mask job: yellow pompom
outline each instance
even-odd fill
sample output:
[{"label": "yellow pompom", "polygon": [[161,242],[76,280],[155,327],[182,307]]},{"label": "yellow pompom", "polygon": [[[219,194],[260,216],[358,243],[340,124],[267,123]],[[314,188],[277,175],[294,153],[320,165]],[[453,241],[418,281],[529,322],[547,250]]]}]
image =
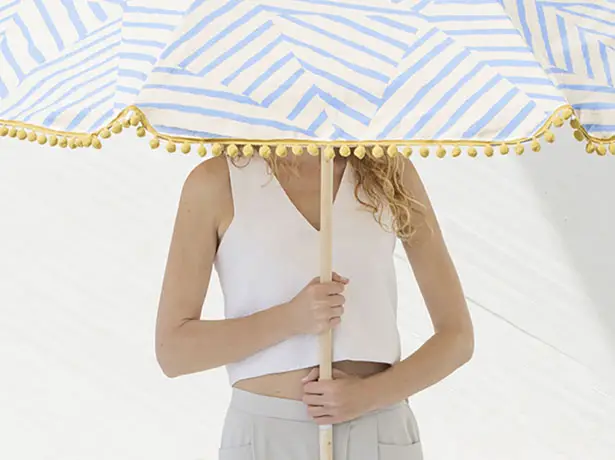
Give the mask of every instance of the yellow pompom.
[{"label": "yellow pompom", "polygon": [[141,119],[139,115],[135,114],[134,113],[130,119],[130,122],[132,126],[136,126],[140,123]]},{"label": "yellow pompom", "polygon": [[101,130],[100,135],[103,139],[106,139],[110,137],[111,135],[110,131],[106,128],[105,128]]},{"label": "yellow pompom", "polygon": [[197,151],[199,156],[201,157],[205,157],[207,153],[207,152],[206,148],[204,144],[200,144]]},{"label": "yellow pompom", "polygon": [[87,136],[83,139],[83,143],[84,147],[91,147],[92,145],[92,138],[91,136]]},{"label": "yellow pompom", "polygon": [[248,144],[243,147],[242,152],[245,157],[252,157],[254,153],[254,148],[252,145]]},{"label": "yellow pompom", "polygon": [[239,150],[237,146],[235,144],[232,144],[227,148],[227,152],[228,156],[232,158],[237,157],[238,153],[239,155]]},{"label": "yellow pompom", "polygon": [[484,152],[487,157],[492,157],[494,153],[494,150],[492,146],[490,145],[486,145],[484,149]]},{"label": "yellow pompom", "polygon": [[365,157],[366,153],[366,148],[362,145],[358,145],[354,150],[354,156],[359,159],[363,159]]},{"label": "yellow pompom", "polygon": [[596,149],[594,144],[590,142],[588,142],[586,146],[586,152],[590,154],[595,152]]},{"label": "yellow pompom", "polygon": [[460,147],[459,146],[455,146],[452,151],[452,157],[459,157],[461,155],[462,151]]},{"label": "yellow pompom", "polygon": [[597,151],[600,156],[602,156],[606,155],[606,150],[607,150],[605,145],[601,143],[600,143],[597,148]]},{"label": "yellow pompom", "polygon": [[340,147],[340,154],[341,156],[346,158],[350,156],[351,154],[351,149],[346,145],[344,145]]},{"label": "yellow pompom", "polygon": [[212,154],[214,157],[218,157],[221,156],[224,151],[224,149],[223,145],[219,143],[215,143],[212,147]]},{"label": "yellow pompom", "polygon": [[553,125],[554,125],[559,128],[560,127],[562,127],[564,123],[564,121],[563,119],[559,117],[555,117],[553,120]]},{"label": "yellow pompom", "polygon": [[428,146],[424,146],[420,148],[420,154],[423,158],[427,158],[429,155],[430,151]]},{"label": "yellow pompom", "polygon": [[372,148],[372,156],[375,158],[382,158],[384,155],[384,149],[379,145],[377,145]]},{"label": "yellow pompom", "polygon": [[573,129],[578,130],[580,127],[580,123],[578,119],[575,118],[570,121],[570,125]]},{"label": "yellow pompom", "polygon": [[17,134],[17,138],[20,140],[23,140],[27,138],[27,134],[25,130],[24,129],[20,129]]},{"label": "yellow pompom", "polygon": [[66,148],[68,145],[68,140],[64,137],[62,137],[59,141],[58,145],[62,148]]},{"label": "yellow pompom", "polygon": [[47,139],[46,135],[42,134],[40,134],[37,138],[38,143],[41,145],[43,145],[47,143]]},{"label": "yellow pompom", "polygon": [[507,155],[509,152],[509,148],[507,144],[503,143],[500,146],[500,153],[503,155]]},{"label": "yellow pompom", "polygon": [[565,120],[569,119],[573,114],[573,110],[569,107],[563,110],[563,116]]},{"label": "yellow pompom", "polygon": [[55,147],[58,143],[58,139],[56,135],[51,135],[49,139],[49,144],[51,147]]},{"label": "yellow pompom", "polygon": [[412,148],[409,146],[408,146],[403,149],[402,154],[405,156],[403,157],[409,158],[412,154]]},{"label": "yellow pompom", "polygon": [[609,152],[614,155],[615,155],[615,143],[611,143],[610,145],[609,143]]},{"label": "yellow pompom", "polygon": [[524,148],[523,144],[519,143],[518,143],[515,148],[515,151],[517,155],[519,155],[523,154],[525,149]]},{"label": "yellow pompom", "polygon": [[387,155],[392,158],[398,155],[399,153],[398,147],[396,145],[392,144],[387,148]]},{"label": "yellow pompom", "polygon": [[34,131],[30,131],[27,136],[27,139],[31,142],[33,142],[37,140],[37,135]]},{"label": "yellow pompom", "polygon": [[14,138],[17,136],[17,129],[15,127],[11,127],[13,128],[10,128],[9,133],[8,132],[9,137]]},{"label": "yellow pompom", "polygon": [[9,129],[5,126],[0,126],[0,137],[3,137],[8,135]]},{"label": "yellow pompom", "polygon": [[146,131],[145,128],[141,127],[138,127],[136,131],[137,136],[140,137],[144,137],[146,135]]},{"label": "yellow pompom", "polygon": [[152,149],[156,149],[160,147],[160,140],[156,137],[150,141],[150,146]]},{"label": "yellow pompom", "polygon": [[318,146],[314,144],[310,144],[308,147],[308,153],[312,156],[317,156],[320,154],[320,150]]},{"label": "yellow pompom", "polygon": [[169,153],[173,153],[176,152],[176,145],[173,141],[169,141],[167,145],[167,150]]},{"label": "yellow pompom", "polygon": [[75,138],[71,138],[69,141],[68,146],[69,144],[70,149],[76,149],[77,147],[76,141]]},{"label": "yellow pompom", "polygon": [[324,152],[325,158],[328,160],[333,160],[331,159],[335,158],[335,150],[333,146],[330,145],[326,147]]},{"label": "yellow pompom", "polygon": [[441,145],[440,144],[437,148],[436,153],[437,157],[440,158],[444,158],[446,154],[446,149]]},{"label": "yellow pompom", "polygon": [[102,144],[100,140],[96,137],[93,137],[92,140],[92,146],[96,149],[100,149],[102,148]]},{"label": "yellow pompom", "polygon": [[122,126],[125,128],[129,128],[131,125],[131,120],[129,119],[126,119],[122,120]]},{"label": "yellow pompom", "polygon": [[187,154],[191,151],[191,144],[188,142],[183,142],[181,148],[182,153]]},{"label": "yellow pompom", "polygon": [[575,130],[573,134],[576,140],[580,142],[584,141],[585,139],[585,138],[582,132],[578,130]]},{"label": "yellow pompom", "polygon": [[83,148],[83,140],[79,137],[77,137],[75,141],[76,142],[76,146],[81,148],[82,146]]},{"label": "yellow pompom", "polygon": [[534,139],[532,142],[531,147],[534,152],[538,152],[541,150],[541,146],[538,140]]},{"label": "yellow pompom", "polygon": [[260,147],[259,151],[259,155],[264,158],[269,158],[271,154],[271,150],[269,146],[265,145],[264,145]]},{"label": "yellow pompom", "polygon": [[275,152],[277,156],[283,158],[287,156],[288,151],[286,146],[281,144],[277,146]]},{"label": "yellow pompom", "polygon": [[118,134],[122,132],[123,130],[123,126],[120,122],[116,122],[112,127],[112,129],[111,129],[113,133]]},{"label": "yellow pompom", "polygon": [[476,157],[478,154],[477,149],[475,147],[471,146],[468,149],[468,155],[471,157]]},{"label": "yellow pompom", "polygon": [[550,131],[546,131],[544,135],[545,139],[548,143],[553,143],[555,139],[555,135]]},{"label": "yellow pompom", "polygon": [[300,145],[296,145],[296,144],[292,146],[292,151],[293,155],[298,156],[299,156],[303,155],[304,151],[303,147]]}]

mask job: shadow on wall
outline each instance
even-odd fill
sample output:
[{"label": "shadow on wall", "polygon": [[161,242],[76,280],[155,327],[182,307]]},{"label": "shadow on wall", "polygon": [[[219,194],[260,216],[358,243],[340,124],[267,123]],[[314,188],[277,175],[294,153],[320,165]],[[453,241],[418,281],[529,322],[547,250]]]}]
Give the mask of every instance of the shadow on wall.
[{"label": "shadow on wall", "polygon": [[[524,172],[537,191],[536,195],[539,199],[544,211],[560,237],[587,293],[596,308],[604,330],[615,351],[615,156],[600,157],[595,154],[589,155],[584,151],[585,144],[575,141],[570,130],[560,130],[558,138],[554,145],[548,147],[548,152],[529,152],[521,162]],[[612,357],[615,366],[615,353]]]}]

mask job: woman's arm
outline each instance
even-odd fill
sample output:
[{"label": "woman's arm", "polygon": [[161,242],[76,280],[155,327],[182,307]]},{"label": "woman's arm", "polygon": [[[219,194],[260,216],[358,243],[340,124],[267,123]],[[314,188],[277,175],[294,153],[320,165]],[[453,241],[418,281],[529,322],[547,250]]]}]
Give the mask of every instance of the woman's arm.
[{"label": "woman's arm", "polygon": [[281,305],[242,318],[214,321],[200,320],[203,304],[209,283],[218,242],[218,232],[224,219],[232,205],[227,163],[224,158],[216,158],[202,163],[190,173],[183,186],[165,271],[158,311],[156,329],[156,356],[165,375],[172,377],[203,371],[240,360],[289,337],[293,334],[288,317],[290,310]]},{"label": "woman's arm", "polygon": [[473,327],[459,278],[444,241],[435,213],[423,184],[413,164],[407,161],[404,170],[404,184],[418,202],[425,206],[424,217],[428,226],[424,225],[419,228],[411,244],[405,243],[404,248],[430,315],[435,334],[413,354],[384,372],[364,380],[373,410],[402,400],[442,380],[468,361],[473,356],[474,342]]}]

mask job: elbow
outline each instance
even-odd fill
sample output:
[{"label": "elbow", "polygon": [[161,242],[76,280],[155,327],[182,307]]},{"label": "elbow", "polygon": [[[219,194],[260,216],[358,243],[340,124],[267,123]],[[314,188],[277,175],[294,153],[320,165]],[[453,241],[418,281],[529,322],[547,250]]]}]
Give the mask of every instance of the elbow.
[{"label": "elbow", "polygon": [[177,365],[177,360],[172,352],[171,347],[163,340],[156,340],[156,346],[155,353],[157,362],[161,370],[166,377],[170,378],[174,378],[179,377],[181,373]]},{"label": "elbow", "polygon": [[475,342],[474,338],[474,334],[471,326],[460,330],[462,331],[457,332],[456,337],[457,350],[459,351],[459,355],[460,365],[463,365],[469,362],[472,358],[474,354]]}]

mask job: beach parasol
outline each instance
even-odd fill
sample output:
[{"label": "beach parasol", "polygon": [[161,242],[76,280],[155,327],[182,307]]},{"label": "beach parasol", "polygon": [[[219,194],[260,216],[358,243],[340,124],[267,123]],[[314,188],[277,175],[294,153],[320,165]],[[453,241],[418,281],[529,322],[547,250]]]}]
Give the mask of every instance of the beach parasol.
[{"label": "beach parasol", "polygon": [[[585,143],[586,152],[602,156],[615,153],[615,3],[608,1],[542,0],[174,0],[0,0],[0,135],[57,147],[100,149],[106,138],[133,127],[139,137],[149,136],[151,148],[165,147],[167,151],[231,156],[309,154],[321,155],[321,280],[331,280],[331,240],[332,162],[334,155],[381,158],[387,155],[452,157],[523,153],[527,147],[538,153],[541,141],[554,142],[553,129],[569,121],[576,139]],[[320,379],[331,379],[331,333],[321,335]],[[321,430],[321,459],[331,459],[332,429]]]}]

